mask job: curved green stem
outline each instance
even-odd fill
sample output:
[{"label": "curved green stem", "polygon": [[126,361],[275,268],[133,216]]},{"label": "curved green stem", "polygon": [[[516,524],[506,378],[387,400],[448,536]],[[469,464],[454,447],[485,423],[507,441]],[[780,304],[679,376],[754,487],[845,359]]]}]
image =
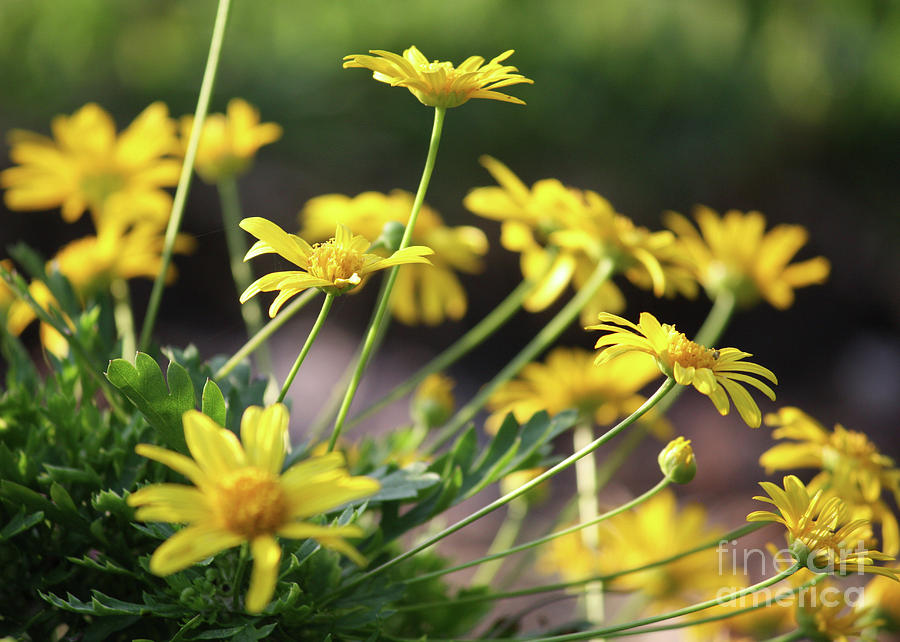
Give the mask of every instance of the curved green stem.
[{"label": "curved green stem", "polygon": [[271,320],[255,335],[242,346],[214,375],[214,380],[219,380],[231,373],[240,362],[255,351],[260,345],[279,329],[311,300],[322,291],[315,289],[311,289],[304,292],[280,312],[275,318]]},{"label": "curved green stem", "polygon": [[535,285],[532,281],[523,280],[498,306],[455,342],[375,403],[362,411],[348,422],[348,429],[409,393],[430,374],[444,370],[459,360],[484,341],[506,323],[521,307],[523,302]]},{"label": "curved green stem", "polygon": [[[506,550],[514,545],[525,518],[528,513],[528,505],[527,500],[521,498],[510,502],[507,514],[488,550],[488,557]],[[495,558],[480,565],[470,583],[473,586],[490,584],[503,564],[500,558]]]},{"label": "curved green stem", "polygon": [[[663,479],[651,489],[616,508],[586,521],[539,538],[481,558],[405,580],[404,584],[410,584],[435,578],[487,562],[503,558],[509,555],[534,548],[558,538],[577,532],[611,518],[628,510],[640,504],[655,495],[671,483],[668,479]],[[584,583],[595,583],[602,582],[601,578],[595,577]]]},{"label": "curved green stem", "polygon": [[305,342],[286,379],[283,385],[277,401],[279,404],[283,401],[300,367],[305,359],[323,324],[328,315],[336,295],[329,292],[326,296],[318,316],[307,337]]},{"label": "curved green stem", "polygon": [[438,448],[451,438],[473,418],[489,398],[496,388],[513,377],[553,342],[566,329],[614,271],[615,265],[611,259],[604,259],[599,262],[590,278],[577,293],[536,336],[489,382],[482,387],[472,400],[458,410],[453,419],[437,433],[435,441],[427,449],[428,454],[434,453]]},{"label": "curved green stem", "polygon": [[[221,205],[223,224],[229,256],[230,267],[238,296],[253,282],[253,272],[251,266],[243,260],[248,248],[244,235],[239,227],[239,222],[243,218],[237,182],[233,175],[218,180],[216,185]],[[258,298],[252,298],[241,305],[241,314],[247,330],[248,338],[253,337],[263,328],[264,320],[262,309]],[[272,374],[272,359],[267,345],[263,341],[258,347],[258,351],[256,356],[260,371]]]},{"label": "curved green stem", "polygon": [[[342,403],[329,441],[328,452],[333,450],[341,433],[345,421],[365,369],[374,351],[382,322],[387,311],[392,291],[398,272],[399,266],[395,266],[390,269],[384,291],[377,304],[375,315],[367,331],[362,350]],[[410,245],[417,218],[422,206],[434,168],[446,110],[445,108],[436,107],[432,132],[424,170],[415,197],[411,213],[398,249],[403,249]]]},{"label": "curved green stem", "polygon": [[190,187],[200,136],[207,113],[220,57],[231,4],[231,0],[219,0],[209,51],[194,116],[193,125],[175,195],[165,237],[160,268],[152,289],[140,337],[140,349],[145,352],[149,345],[153,329],[158,312],[176,238],[180,228],[187,196]]},{"label": "curved green stem", "polygon": [[527,482],[515,490],[502,496],[465,518],[446,528],[423,542],[377,567],[352,579],[326,599],[326,603],[338,595],[432,546],[436,543],[501,507],[574,464],[577,460],[591,453],[633,423],[663,398],[676,384],[674,380],[669,378],[660,387],[644,404],[628,417],[583,448]]},{"label": "curved green stem", "polygon": [[716,606],[720,606],[773,585],[789,577],[801,568],[802,564],[796,563],[789,568],[768,579],[720,598],[715,598],[666,613],[619,625],[595,629],[571,634],[534,639],[533,642],[572,642],[606,636],[623,631],[690,614]]},{"label": "curved green stem", "polygon": [[126,279],[116,278],[110,284],[110,292],[113,298],[115,323],[119,337],[122,341],[122,357],[130,362],[134,362],[136,351],[136,337],[129,288]]}]

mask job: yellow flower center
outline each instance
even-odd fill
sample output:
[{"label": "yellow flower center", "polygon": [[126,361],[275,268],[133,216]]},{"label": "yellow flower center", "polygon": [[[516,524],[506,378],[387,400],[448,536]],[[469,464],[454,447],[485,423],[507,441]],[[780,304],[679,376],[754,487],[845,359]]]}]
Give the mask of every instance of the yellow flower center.
[{"label": "yellow flower center", "polygon": [[80,183],[80,187],[90,205],[94,207],[98,207],[102,206],[107,197],[123,188],[125,184],[125,178],[119,174],[112,172],[101,172],[92,175],[88,175],[83,177]]},{"label": "yellow flower center", "polygon": [[359,273],[362,269],[365,261],[364,255],[358,252],[337,246],[334,238],[324,243],[314,244],[312,253],[309,255],[307,271],[312,275],[342,286],[347,285],[357,285],[360,281]]},{"label": "yellow flower center", "polygon": [[284,524],[287,518],[287,502],[282,488],[277,478],[265,471],[255,468],[247,467],[228,474],[220,484],[216,507],[221,520],[226,529],[247,539],[252,539],[260,535],[273,533]]},{"label": "yellow flower center", "polygon": [[719,356],[718,350],[707,348],[688,339],[683,333],[676,331],[674,327],[668,326],[668,338],[667,352],[673,364],[677,363],[683,367],[706,368],[713,369]]}]

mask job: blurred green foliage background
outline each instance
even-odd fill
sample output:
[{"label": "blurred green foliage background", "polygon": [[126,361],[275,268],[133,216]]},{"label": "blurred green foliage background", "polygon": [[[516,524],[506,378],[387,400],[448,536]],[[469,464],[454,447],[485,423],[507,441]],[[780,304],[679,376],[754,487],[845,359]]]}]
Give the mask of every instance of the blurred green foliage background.
[{"label": "blurred green foliage background", "polygon": [[[799,223],[810,227],[811,243],[799,258],[825,254],[834,264],[829,285],[802,291],[794,308],[785,313],[761,306],[739,317],[723,340],[762,354],[761,363],[786,370],[784,403],[815,399],[814,413],[828,425],[841,419],[862,429],[887,428],[900,422],[900,339],[900,223],[897,188],[900,123],[900,3],[887,0],[643,0],[632,2],[617,0],[347,0],[336,2],[235,0],[212,107],[221,111],[231,96],[243,96],[286,129],[283,140],[263,150],[256,168],[242,183],[246,212],[293,226],[305,200],[322,193],[416,188],[432,117],[407,91],[372,81],[366,71],[341,69],[341,56],[377,48],[399,52],[414,43],[430,58],[457,62],[474,53],[490,58],[511,47],[517,51],[510,61],[536,83],[509,91],[527,101],[527,108],[477,100],[449,113],[429,200],[451,223],[473,222],[460,203],[468,188],[492,183],[476,159],[486,152],[505,162],[527,182],[553,176],[575,186],[597,190],[640,224],[658,228],[662,210],[688,211],[697,202],[719,209],[760,209],[774,223]],[[0,0],[0,130],[18,127],[47,132],[51,118],[94,100],[113,112],[122,127],[152,100],[165,100],[175,116],[194,110],[216,4],[213,0]],[[164,300],[163,315],[208,328],[211,313],[233,334],[207,337],[233,346],[241,326],[229,278],[214,191],[195,181],[185,226],[201,240],[201,254],[182,260],[181,284]],[[2,212],[1,241],[23,238],[49,254],[77,233],[49,214]],[[463,325],[473,323],[519,279],[515,258],[494,243],[487,278],[468,279],[473,308]],[[656,302],[636,292],[628,316],[650,307],[690,332],[707,312],[705,304]],[[436,347],[445,345],[462,327],[418,330],[413,337]],[[522,342],[512,334],[480,355],[483,360],[508,358]],[[518,324],[522,337],[540,327],[546,317],[525,318]],[[358,328],[367,316],[365,292],[358,299]],[[583,332],[574,328],[568,342],[588,345]],[[169,327],[173,341],[191,335]],[[484,224],[495,241],[497,226]]]}]

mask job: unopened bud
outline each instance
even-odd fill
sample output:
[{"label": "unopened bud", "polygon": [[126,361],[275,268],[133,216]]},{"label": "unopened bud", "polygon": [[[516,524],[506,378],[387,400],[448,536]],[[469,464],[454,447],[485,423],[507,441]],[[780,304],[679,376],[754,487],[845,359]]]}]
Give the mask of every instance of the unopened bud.
[{"label": "unopened bud", "polygon": [[405,231],[405,227],[402,223],[395,221],[388,221],[384,225],[380,234],[372,243],[368,250],[369,252],[373,252],[379,249],[383,249],[390,253],[396,252],[399,248]]},{"label": "unopened bud", "polygon": [[666,477],[674,483],[685,484],[691,481],[696,473],[696,464],[693,451],[688,440],[683,437],[678,437],[670,442],[659,454],[658,459],[661,470]]},{"label": "unopened bud", "polygon": [[454,410],[455,402],[452,390],[455,384],[453,380],[441,374],[432,374],[425,378],[417,389],[412,401],[411,412],[412,418],[417,424],[430,428],[441,426],[449,420]]}]

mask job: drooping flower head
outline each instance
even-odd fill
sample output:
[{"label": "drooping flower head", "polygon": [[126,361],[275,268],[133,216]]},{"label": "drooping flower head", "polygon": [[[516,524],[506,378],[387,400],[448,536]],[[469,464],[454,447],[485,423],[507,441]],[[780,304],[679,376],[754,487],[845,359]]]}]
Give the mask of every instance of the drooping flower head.
[{"label": "drooping flower head", "polygon": [[[463,318],[467,308],[467,296],[456,272],[472,274],[483,270],[482,256],[488,251],[487,237],[479,228],[472,226],[447,226],[435,210],[423,203],[412,236],[412,243],[429,247],[435,252],[430,258],[431,266],[409,265],[402,268],[398,273],[390,303],[393,315],[403,323],[435,325],[447,319],[456,320]],[[336,225],[341,224],[370,239],[377,239],[388,223],[406,223],[413,206],[414,194],[398,189],[386,194],[375,192],[365,192],[353,197],[340,194],[329,194],[316,197],[307,202],[300,213],[301,225],[300,237],[311,240],[325,240],[332,234]]]},{"label": "drooping flower head", "polygon": [[[505,248],[521,254],[520,262],[523,276],[537,284],[523,305],[529,312],[543,310],[557,300],[571,283],[577,291],[586,283],[602,259],[612,260],[617,270],[639,287],[652,289],[657,296],[679,293],[694,297],[697,285],[686,269],[673,261],[678,250],[674,237],[669,231],[655,232],[635,225],[631,220],[617,212],[607,200],[595,192],[568,187],[555,179],[540,179],[530,188],[502,163],[485,155],[480,160],[497,182],[498,186],[475,188],[464,198],[464,206],[474,213],[489,219],[501,221],[501,242]],[[608,280],[582,311],[582,323],[589,323],[601,311],[621,311],[624,307],[624,295]]]},{"label": "drooping flower head", "polygon": [[[523,423],[543,409],[553,416],[570,408],[579,410],[583,418],[600,426],[606,426],[629,415],[647,400],[638,391],[660,374],[652,359],[644,355],[634,354],[615,361],[604,368],[595,368],[593,353],[580,348],[565,348],[559,347],[550,352],[543,363],[536,362],[526,365],[516,378],[498,387],[487,402],[492,413],[486,422],[488,431],[496,431],[511,411],[518,422]],[[652,411],[642,418],[658,437],[665,438],[671,434],[671,426],[664,418],[653,416]]]},{"label": "drooping flower head", "polygon": [[[818,599],[798,600],[794,615],[798,628],[804,635],[801,639],[806,639],[839,642],[849,642],[853,640],[865,640],[872,641],[876,639],[878,630],[883,622],[874,617],[874,608],[858,603],[848,603],[846,590],[835,584],[827,581],[817,587]],[[869,589],[867,587],[862,595],[866,595]],[[885,578],[874,578],[877,581]]]},{"label": "drooping flower head", "polygon": [[778,427],[772,432],[775,439],[793,440],[773,446],[759,458],[768,475],[777,470],[812,468],[821,470],[808,485],[812,493],[822,489],[826,497],[836,496],[846,504],[854,518],[862,518],[881,525],[883,546],[886,553],[894,555],[900,552],[900,528],[894,512],[882,498],[883,490],[891,491],[896,502],[900,504],[900,472],[893,460],[880,452],[864,433],[848,430],[838,423],[832,432],[798,408],[787,407],[765,417],[765,424]]},{"label": "drooping flower head", "polygon": [[664,216],[665,224],[678,235],[691,269],[713,299],[724,289],[733,292],[738,303],[745,306],[755,304],[761,297],[777,308],[786,309],[793,303],[795,288],[824,283],[831,269],[828,260],[821,256],[791,264],[791,260],[807,241],[808,233],[804,227],[796,225],[779,225],[766,232],[766,218],[759,212],[744,213],[734,210],[729,211],[722,217],[708,207],[697,206],[694,216],[699,226],[699,232],[684,215],[668,211]]},{"label": "drooping flower head", "polygon": [[500,64],[513,54],[515,50],[507,50],[486,64],[483,57],[471,56],[456,68],[451,62],[429,61],[415,46],[411,46],[400,55],[382,50],[370,50],[371,55],[359,54],[344,56],[343,68],[366,68],[372,70],[374,79],[395,86],[406,87],[422,103],[429,106],[447,108],[459,106],[473,98],[489,99],[525,105],[524,101],[495,90],[503,87],[522,83],[533,84],[533,80],[529,79],[518,73],[516,67]]},{"label": "drooping flower head", "polygon": [[370,242],[360,235],[354,235],[346,226],[338,225],[334,237],[326,242],[311,245],[297,235],[289,234],[273,222],[258,216],[241,220],[240,227],[259,239],[246,254],[244,261],[262,254],[276,253],[299,267],[301,271],[286,271],[270,273],[258,279],[243,292],[240,298],[242,304],[261,291],[280,291],[269,309],[269,317],[274,317],[285,302],[297,294],[309,288],[316,287],[328,293],[340,294],[345,293],[359,285],[365,277],[374,272],[396,265],[411,263],[430,263],[425,257],[432,254],[432,249],[421,246],[411,246],[398,251],[386,258],[367,252]]},{"label": "drooping flower head", "polygon": [[[248,170],[258,149],[279,139],[282,134],[281,126],[273,122],[260,123],[259,111],[243,99],[235,98],[229,101],[226,114],[216,113],[208,115],[204,122],[194,166],[201,178],[208,183],[214,183],[225,178],[232,178]],[[181,154],[185,152],[193,126],[193,116],[189,115],[181,118],[180,124],[181,138]]]},{"label": "drooping flower head", "polygon": [[648,354],[654,358],[660,371],[682,385],[692,385],[701,393],[710,397],[720,414],[725,415],[730,411],[729,396],[734,403],[742,419],[751,427],[760,427],[761,413],[756,403],[741,384],[750,384],[774,401],[776,395],[768,385],[756,377],[763,377],[777,384],[776,376],[767,368],[743,360],[753,355],[734,348],[711,349],[694,342],[670,325],[661,323],[650,313],[643,312],[637,325],[619,316],[608,313],[599,314],[600,325],[587,326],[587,330],[599,330],[611,333],[599,338],[594,347],[601,349],[595,363],[599,366],[623,354],[636,351]]},{"label": "drooping flower head", "polygon": [[281,552],[276,536],[297,539],[312,538],[323,546],[341,552],[362,565],[366,561],[344,538],[362,536],[362,529],[355,525],[333,526],[318,525],[304,520],[333,510],[348,502],[371,495],[379,489],[379,482],[367,477],[351,477],[344,468],[343,455],[334,453],[299,462],[283,473],[289,417],[285,406],[279,404],[266,408],[250,406],[242,416],[240,440],[229,430],[197,411],[188,411],[183,418],[185,438],[192,458],[157,446],[142,443],[136,447],[136,453],[166,465],[187,478],[193,485],[163,483],[145,486],[128,496],[128,504],[138,507],[136,520],[186,524],[155,551],[150,560],[150,571],[161,576],[169,575],[243,542],[249,542],[254,561],[245,607],[250,612],[260,612],[271,599],[277,581]]},{"label": "drooping flower head", "polygon": [[76,221],[88,208],[99,228],[100,218],[133,221],[137,218],[164,226],[171,209],[171,196],[161,188],[176,185],[182,163],[169,155],[176,151],[175,124],[170,118],[165,104],[157,102],[150,105],[118,136],[112,117],[95,103],[87,104],[71,116],[58,116],[52,121],[53,139],[19,129],[10,133],[11,159],[18,165],[0,172],[0,187],[7,188],[3,199],[11,210],[39,210],[60,207],[63,219],[68,222]]},{"label": "drooping flower head", "polygon": [[893,560],[891,556],[868,548],[873,541],[870,521],[863,519],[852,519],[846,505],[837,497],[825,498],[821,490],[812,494],[796,476],[790,475],[783,478],[783,488],[769,482],[759,482],[769,497],[756,496],[755,499],[774,505],[779,512],[755,511],[748,515],[747,520],[751,522],[776,522],[785,526],[787,540],[791,554],[797,561],[816,573],[833,573],[845,575],[855,572],[879,574],[897,579],[897,571],[887,567],[875,566],[875,560]]}]

